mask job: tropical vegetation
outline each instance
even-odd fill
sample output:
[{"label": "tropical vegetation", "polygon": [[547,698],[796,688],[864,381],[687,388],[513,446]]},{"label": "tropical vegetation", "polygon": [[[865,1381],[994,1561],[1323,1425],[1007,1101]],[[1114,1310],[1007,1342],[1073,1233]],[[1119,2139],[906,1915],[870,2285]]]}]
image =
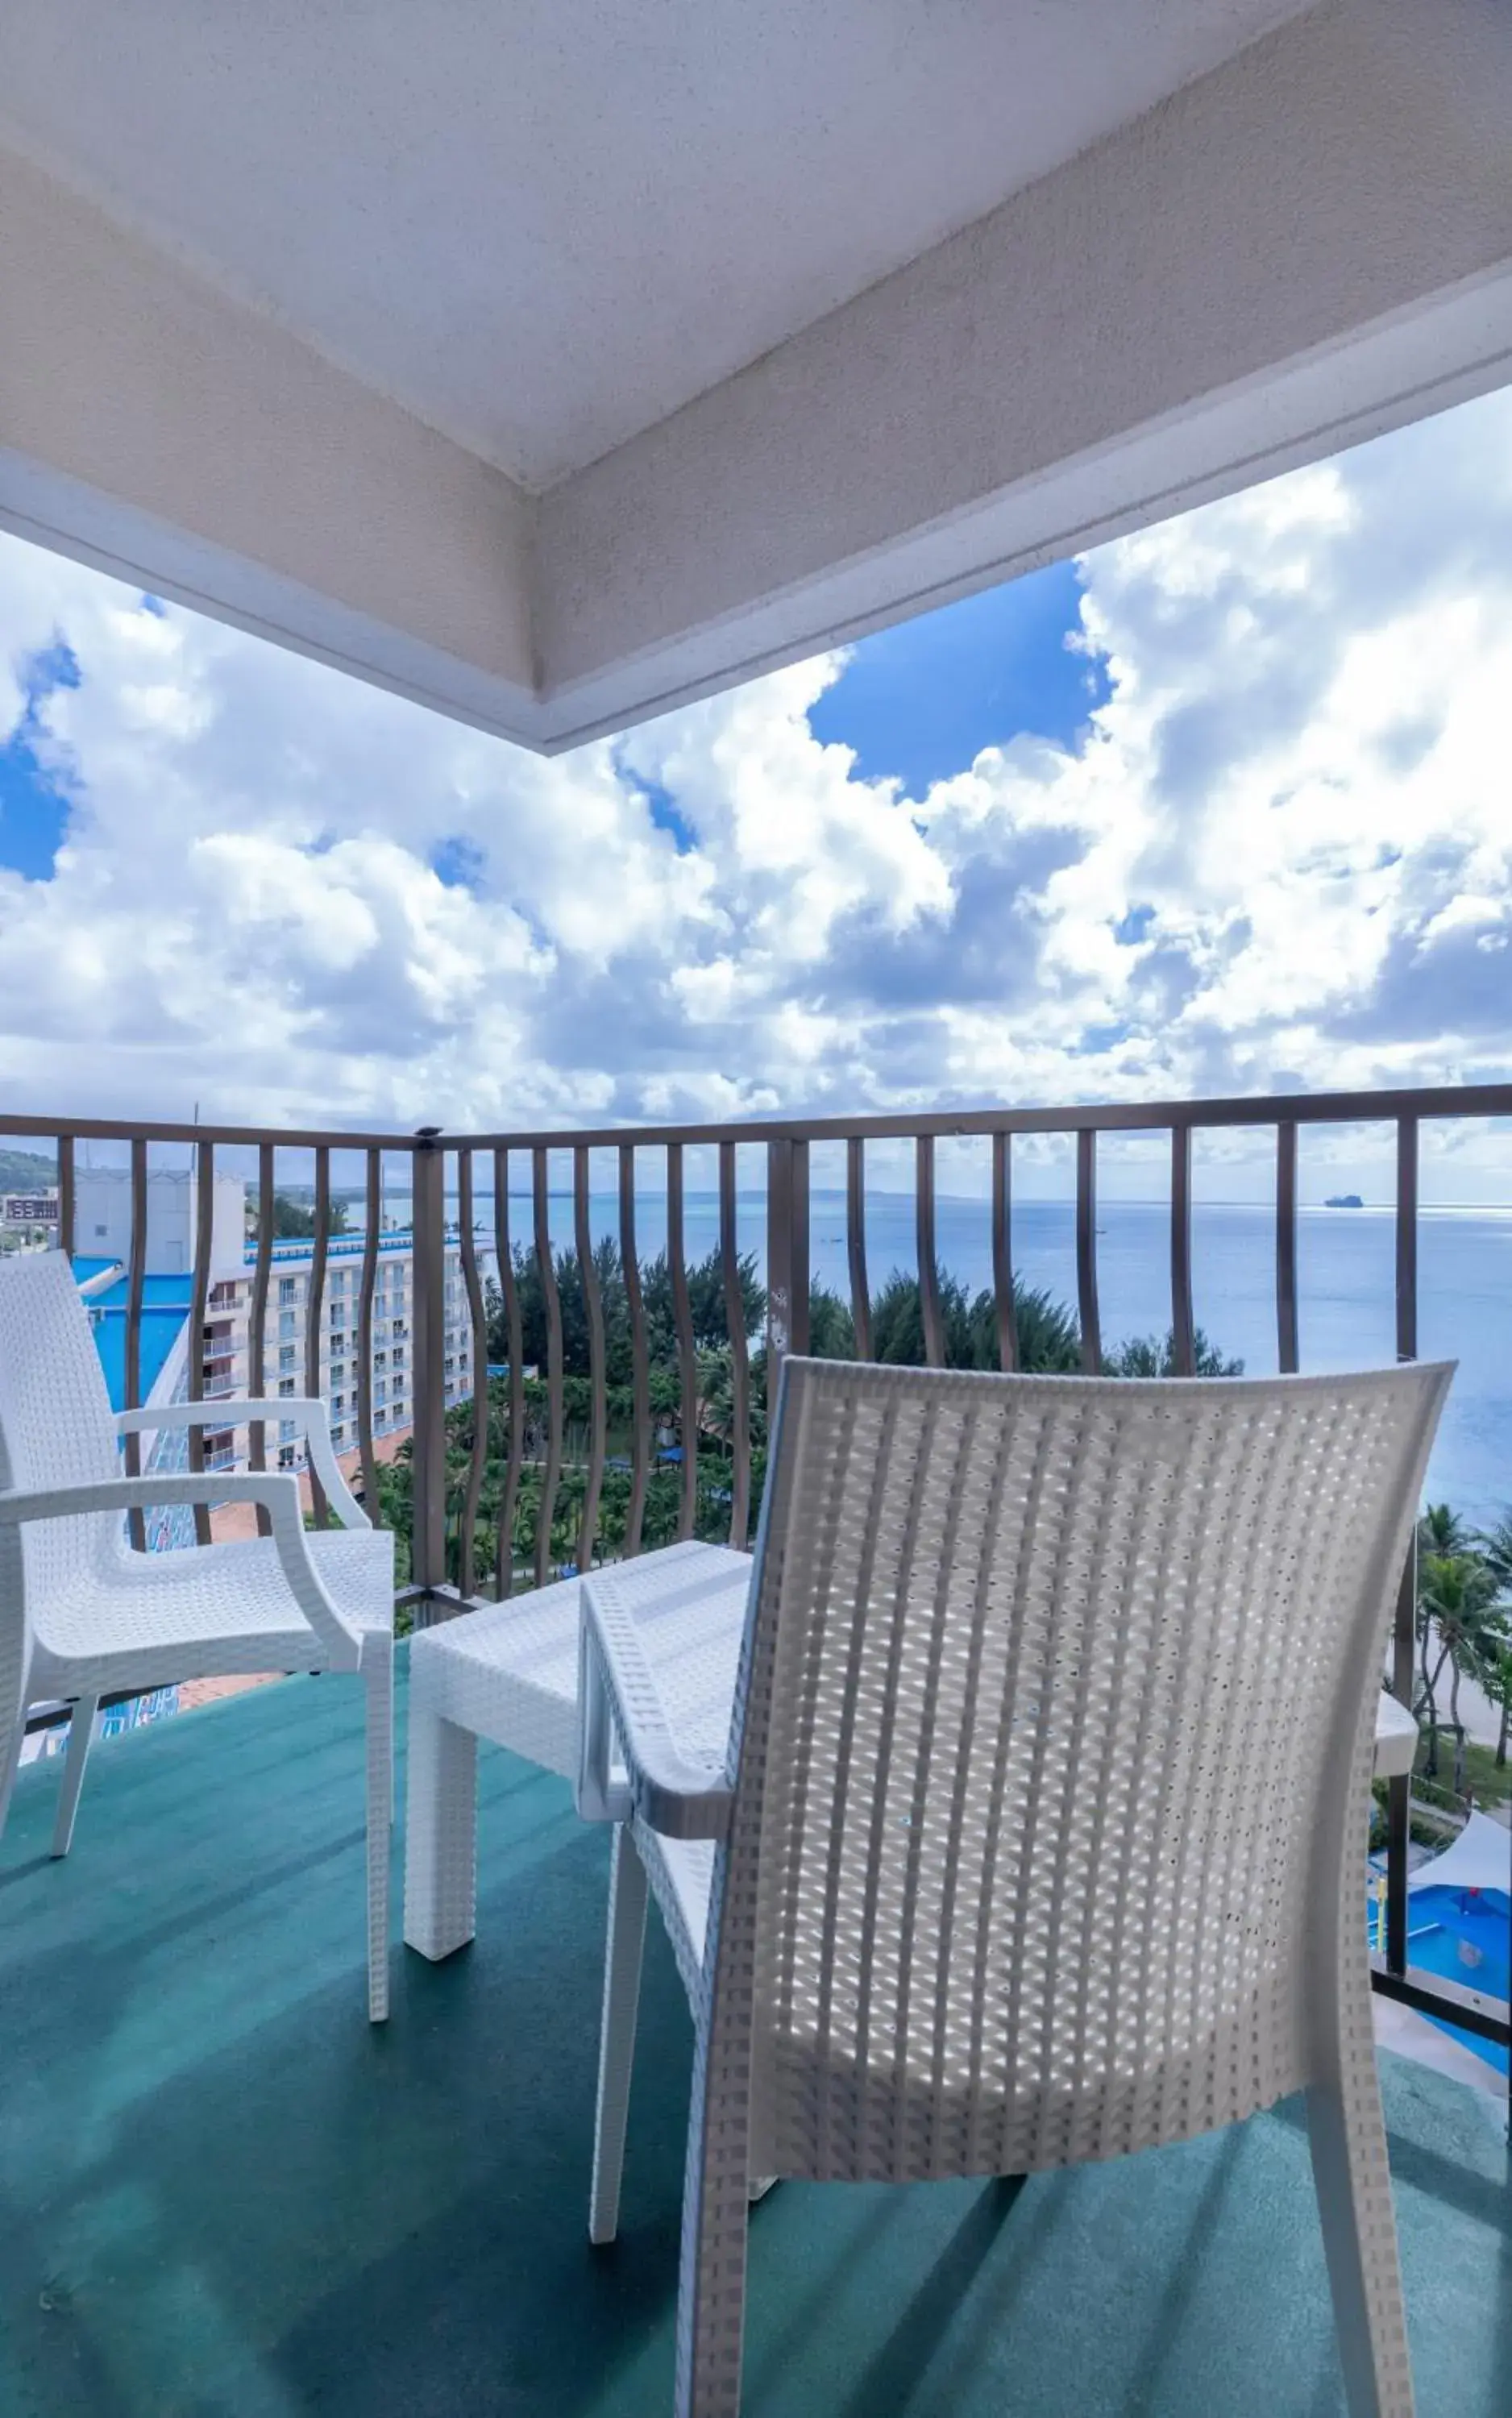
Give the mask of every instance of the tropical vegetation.
[{"label": "tropical vegetation", "polygon": [[[634,1498],[634,1385],[633,1302],[617,1245],[607,1237],[595,1247],[588,1290],[575,1251],[561,1251],[552,1264],[561,1336],[562,1448],[548,1538],[539,1538],[548,1432],[548,1304],[535,1253],[518,1248],[512,1269],[519,1330],[521,1462],[510,1523],[511,1584],[574,1567],[581,1540],[594,1415],[588,1293],[597,1291],[605,1378],[605,1453],[594,1538],[597,1556],[611,1559],[627,1549]],[[1415,1711],[1423,1727],[1420,1776],[1431,1793],[1512,1797],[1512,1508],[1483,1534],[1442,1503],[1424,1509],[1417,1535]],[[718,1252],[686,1270],[695,1431],[693,1533],[714,1540],[728,1536],[735,1483],[738,1367],[730,1335],[725,1273]],[[651,1459],[641,1508],[640,1541],[648,1550],[675,1540],[684,1513],[683,1391],[675,1279],[664,1253],[638,1269]],[[499,1288],[490,1281],[485,1297],[488,1334],[487,1444],[474,1530],[472,1582],[480,1591],[494,1592],[511,1444],[511,1324]],[[1081,1336],[1073,1309],[1016,1276],[1012,1293],[1020,1365],[1027,1370],[1063,1374],[1081,1367]],[[754,1534],[766,1466],[765,1293],[752,1255],[736,1264],[739,1332],[745,1343],[751,1451],[749,1532]],[[945,1366],[990,1370],[998,1365],[997,1301],[989,1289],[973,1293],[952,1274],[940,1272],[938,1299]],[[924,1363],[924,1307],[917,1277],[894,1270],[869,1302],[871,1356],[894,1366]],[[469,1397],[447,1414],[448,1530],[452,1580],[461,1579],[461,1529],[473,1462],[475,1402]],[[827,1358],[855,1357],[852,1308],[834,1290],[816,1281],[810,1291],[810,1350]],[[1107,1372],[1136,1379],[1174,1373],[1175,1340],[1169,1332],[1128,1339],[1103,1354]],[[381,1515],[408,1560],[411,1482],[407,1443],[379,1473]],[[1470,1680],[1501,1710],[1495,1753],[1467,1740],[1460,1691]],[[1199,1374],[1238,1375],[1244,1368],[1198,1332],[1195,1354]]]},{"label": "tropical vegetation", "polygon": [[[518,1248],[512,1268],[519,1350],[522,1462],[509,1537],[516,1578],[574,1564],[586,1500],[593,1412],[588,1294],[596,1291],[603,1333],[607,1438],[596,1527],[596,1552],[613,1559],[628,1543],[634,1491],[634,1379],[632,1301],[618,1247],[606,1238],[594,1247],[588,1289],[574,1250],[556,1255],[553,1272],[561,1336],[563,1450],[544,1552],[537,1552],[550,1410],[545,1387],[550,1313],[535,1253]],[[686,1271],[695,1429],[694,1534],[720,1539],[729,1533],[735,1478],[737,1355],[731,1340],[725,1269],[717,1251]],[[640,1539],[647,1549],[674,1540],[683,1517],[683,1382],[674,1277],[664,1253],[637,1270],[647,1359],[646,1385],[652,1459],[642,1510]],[[489,1364],[486,1455],[475,1525],[472,1580],[491,1592],[496,1581],[498,1524],[504,1507],[511,1438],[511,1323],[497,1285],[486,1287]],[[737,1263],[738,1332],[745,1346],[751,1449],[750,1525],[753,1535],[766,1467],[766,1296],[752,1255]],[[1027,1370],[1064,1374],[1081,1367],[1081,1338],[1076,1315],[1049,1293],[1015,1278],[1013,1293],[1019,1363]],[[998,1367],[997,1305],[992,1291],[972,1293],[951,1274],[940,1272],[939,1298],[944,1364],[953,1369]],[[895,1366],[924,1364],[924,1307],[917,1277],[894,1271],[870,1301],[871,1357]],[[461,1577],[460,1538],[473,1457],[475,1405],[470,1397],[447,1414],[448,1523],[453,1578]],[[857,1345],[850,1305],[817,1280],[810,1290],[810,1351],[821,1357],[853,1359]],[[1103,1354],[1108,1373],[1136,1377],[1173,1373],[1175,1341],[1169,1333],[1132,1339]],[[408,1446],[379,1473],[382,1516],[406,1549],[411,1525]],[[1199,1332],[1196,1365],[1202,1374],[1241,1374],[1243,1362],[1227,1358]]]},{"label": "tropical vegetation", "polygon": [[[307,1203],[278,1191],[274,1197],[271,1220],[272,1238],[277,1241],[313,1238],[315,1232],[315,1215],[313,1200]],[[331,1199],[327,1229],[329,1234],[344,1234],[350,1229],[347,1203],[342,1199]],[[255,1202],[251,1202],[246,1213],[249,1237],[256,1237],[259,1229],[258,1212]]]},{"label": "tropical vegetation", "polygon": [[1418,1524],[1416,1628],[1418,1660],[1415,1708],[1425,1735],[1422,1772],[1431,1782],[1441,1778],[1440,1734],[1447,1730],[1453,1741],[1452,1788],[1457,1796],[1465,1795],[1467,1741],[1460,1717],[1460,1689],[1469,1678],[1499,1709],[1499,1736],[1493,1768],[1506,1772],[1512,1712],[1512,1510],[1506,1511],[1488,1532],[1476,1532],[1446,1504],[1426,1507]]}]

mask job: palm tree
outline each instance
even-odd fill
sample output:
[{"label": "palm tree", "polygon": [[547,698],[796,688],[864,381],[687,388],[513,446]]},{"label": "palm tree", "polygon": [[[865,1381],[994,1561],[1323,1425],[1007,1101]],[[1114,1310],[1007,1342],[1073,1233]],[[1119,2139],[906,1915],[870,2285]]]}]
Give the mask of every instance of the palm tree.
[{"label": "palm tree", "polygon": [[734,1370],[732,1348],[726,1343],[699,1349],[696,1354],[697,1421],[699,1430],[728,1451],[733,1451],[735,1436]]},{"label": "palm tree", "polygon": [[[1130,1339],[1104,1356],[1107,1374],[1137,1378],[1169,1378],[1177,1373],[1176,1341],[1173,1328],[1162,1338],[1157,1336]],[[1226,1357],[1199,1327],[1193,1334],[1193,1373],[1201,1377],[1243,1375],[1245,1364],[1242,1359]]]},{"label": "palm tree", "polygon": [[[1013,1280],[1013,1296],[1019,1367],[1026,1371],[1037,1373],[1074,1373],[1080,1366],[1080,1336],[1076,1317],[1045,1288],[1032,1288],[1016,1274]],[[990,1322],[992,1357],[980,1365],[996,1366],[996,1305],[992,1295],[984,1293],[978,1301],[978,1320],[984,1325]]]},{"label": "palm tree", "polygon": [[1436,1680],[1443,1667],[1443,1655],[1429,1672],[1434,1641],[1433,1622],[1424,1600],[1422,1569],[1428,1559],[1453,1557],[1466,1552],[1472,1541],[1462,1518],[1445,1504],[1426,1506],[1418,1520],[1416,1534],[1418,1574],[1416,1625],[1421,1687],[1418,1701],[1419,1713],[1426,1703],[1429,1723],[1429,1755],[1427,1768],[1431,1777],[1437,1771],[1437,1724]]},{"label": "palm tree", "polygon": [[[1079,1335],[1075,1316],[1046,1292],[1031,1288],[1016,1274],[1012,1281],[1019,1368],[1030,1371],[1069,1373],[1080,1366]],[[950,1368],[992,1370],[998,1367],[997,1307],[994,1293],[986,1289],[972,1296],[959,1279],[941,1270],[937,1284],[944,1365]],[[872,1302],[873,1352],[878,1362],[920,1367],[925,1360],[922,1295],[917,1277],[894,1270]]]},{"label": "palm tree", "polygon": [[1460,1554],[1471,1549],[1474,1541],[1462,1517],[1446,1504],[1426,1506],[1419,1518],[1417,1535],[1419,1554],[1443,1557]]},{"label": "palm tree", "polygon": [[1463,1736],[1459,1715],[1459,1690],[1466,1666],[1474,1669],[1484,1660],[1491,1630],[1501,1625],[1494,1618],[1497,1582],[1483,1556],[1472,1550],[1443,1553],[1428,1553],[1420,1557],[1418,1578],[1420,1636],[1428,1628],[1435,1633],[1439,1654],[1428,1684],[1429,1740],[1427,1774],[1436,1777],[1438,1723],[1435,1689],[1446,1660],[1450,1667],[1450,1721],[1456,1732],[1456,1788],[1462,1788]]},{"label": "palm tree", "polygon": [[1496,1524],[1480,1538],[1480,1551],[1496,1584],[1498,1605],[1504,1615],[1498,1628],[1489,1632],[1484,1668],[1479,1674],[1484,1690],[1500,1709],[1500,1726],[1496,1760],[1499,1767],[1506,1766],[1510,1722],[1512,1719],[1512,1510],[1504,1510]]},{"label": "palm tree", "polygon": [[1500,1714],[1499,1734],[1495,1758],[1498,1768],[1504,1768],[1508,1758],[1509,1727],[1512,1723],[1512,1627],[1504,1623],[1488,1635],[1482,1658],[1477,1666],[1477,1677],[1486,1694],[1498,1706]]},{"label": "palm tree", "polygon": [[1512,1509],[1504,1511],[1495,1525],[1479,1538],[1479,1548],[1497,1583],[1499,1596],[1512,1599]]}]

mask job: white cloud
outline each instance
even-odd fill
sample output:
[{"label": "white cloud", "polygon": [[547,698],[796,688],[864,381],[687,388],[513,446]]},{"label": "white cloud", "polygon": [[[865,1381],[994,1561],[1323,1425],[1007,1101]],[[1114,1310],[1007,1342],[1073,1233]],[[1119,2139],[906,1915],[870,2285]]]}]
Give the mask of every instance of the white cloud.
[{"label": "white cloud", "polygon": [[1084,563],[1083,644],[1104,659],[1110,690],[1077,749],[1024,738],[985,753],[914,804],[811,733],[807,712],[844,664],[827,657],[547,764],[185,612],[159,613],[80,567],[0,540],[0,735],[23,716],[22,666],[61,638],[81,671],[38,707],[36,744],[73,805],[53,880],[0,873],[0,1079],[14,1108],[184,1114],[194,1099],[221,1116],[482,1126],[1000,1097],[1047,1099],[1502,1077],[1512,1050],[1505,946],[1512,926],[1512,807],[1504,742],[1512,678],[1512,399],[1498,398],[1106,548]]}]

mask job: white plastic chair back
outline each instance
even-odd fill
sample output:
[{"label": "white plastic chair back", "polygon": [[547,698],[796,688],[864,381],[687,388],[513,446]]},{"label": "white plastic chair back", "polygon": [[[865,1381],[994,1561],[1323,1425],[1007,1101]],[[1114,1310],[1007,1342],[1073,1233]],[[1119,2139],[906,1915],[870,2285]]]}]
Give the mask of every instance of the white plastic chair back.
[{"label": "white plastic chair back", "polygon": [[[66,1253],[17,1253],[0,1264],[0,1486],[9,1492],[113,1479],[121,1474],[114,1419],[90,1322]],[[117,1513],[100,1513],[0,1526],[0,1629],[44,1626],[48,1601],[74,1592],[119,1557],[121,1523]]]},{"label": "white plastic chair back", "polygon": [[717,1858],[705,1974],[715,2015],[706,2042],[710,2110],[750,2089],[749,2173],[859,2180],[1029,2172],[1196,2134],[1265,2107],[1316,2074],[1309,2003],[1335,2006],[1316,1954],[1336,1958],[1341,1901],[1362,1920],[1372,1706],[1387,1622],[1449,1368],[1423,1366],[1340,1378],[1169,1383],[994,1377],[788,1360],[730,1750],[737,1792],[730,1841]]}]

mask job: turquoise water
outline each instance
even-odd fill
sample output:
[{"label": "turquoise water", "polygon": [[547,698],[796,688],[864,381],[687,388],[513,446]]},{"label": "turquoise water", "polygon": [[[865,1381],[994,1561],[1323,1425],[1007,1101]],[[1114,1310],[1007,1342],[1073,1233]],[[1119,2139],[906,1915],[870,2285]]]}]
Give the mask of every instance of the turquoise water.
[{"label": "turquoise water", "polygon": [[[147,1400],[191,1307],[189,1277],[179,1274],[145,1277],[141,1336],[141,1394]],[[114,1285],[86,1300],[113,1409],[125,1407],[125,1349],[128,1283],[124,1277]],[[82,1281],[102,1271],[110,1263],[80,1257],[74,1260],[75,1272]]]},{"label": "turquoise water", "polygon": [[[1413,1890],[1411,1901],[1409,1960],[1413,1966],[1504,2001],[1509,1997],[1509,1951],[1512,1947],[1512,1896],[1494,1890],[1474,1891],[1445,1887]],[[1508,2049],[1459,2028],[1447,2020],[1434,2016],[1429,2019],[1504,2075],[1509,2072]]]}]

